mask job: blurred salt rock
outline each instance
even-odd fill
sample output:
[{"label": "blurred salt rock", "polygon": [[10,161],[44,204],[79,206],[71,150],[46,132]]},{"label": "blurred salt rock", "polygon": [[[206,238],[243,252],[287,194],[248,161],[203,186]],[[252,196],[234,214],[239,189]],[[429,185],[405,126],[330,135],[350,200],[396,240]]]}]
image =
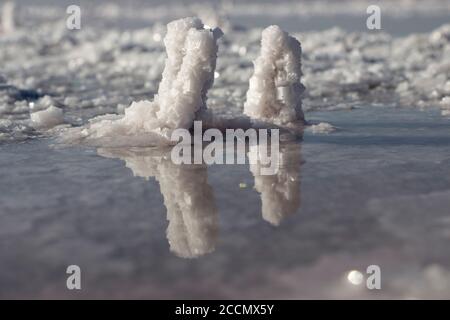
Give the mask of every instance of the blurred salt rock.
[{"label": "blurred salt rock", "polygon": [[307,130],[309,130],[314,134],[327,134],[332,132],[336,130],[336,128],[330,124],[328,123],[323,122],[309,126]]},{"label": "blurred salt rock", "polygon": [[14,15],[15,9],[15,3],[11,1],[8,1],[3,4],[3,6],[1,10],[0,30],[0,34],[2,33],[7,34],[13,32],[16,28]]},{"label": "blurred salt rock", "polygon": [[432,44],[438,45],[442,45],[445,43],[450,43],[450,25],[447,24],[433,31],[430,36],[429,39]]},{"label": "blurred salt rock", "polygon": [[44,128],[48,129],[64,123],[63,113],[62,109],[58,108],[54,106],[51,106],[44,110],[35,112],[30,114],[32,125],[33,127],[38,128]]},{"label": "blurred salt rock", "polygon": [[260,55],[254,63],[254,73],[249,82],[249,89],[247,93],[247,100],[244,106],[244,113],[254,119],[279,125],[286,125],[305,121],[304,120],[301,97],[303,90],[303,86],[301,82],[301,45],[298,40],[290,36],[278,26],[271,26],[262,31],[261,50]]}]

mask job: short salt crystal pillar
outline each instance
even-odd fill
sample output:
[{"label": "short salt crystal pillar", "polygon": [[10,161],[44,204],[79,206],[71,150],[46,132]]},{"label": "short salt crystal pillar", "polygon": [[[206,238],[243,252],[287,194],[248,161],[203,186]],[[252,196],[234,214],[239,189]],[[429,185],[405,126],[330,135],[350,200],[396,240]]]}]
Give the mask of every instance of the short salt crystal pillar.
[{"label": "short salt crystal pillar", "polygon": [[253,119],[282,126],[299,123],[303,123],[304,117],[301,102],[301,98],[304,88],[301,82],[301,45],[299,41],[285,32],[279,26],[270,26],[262,31],[261,50],[260,55],[254,63],[254,73],[249,82],[249,89],[247,93],[247,100],[244,106],[244,113]]}]

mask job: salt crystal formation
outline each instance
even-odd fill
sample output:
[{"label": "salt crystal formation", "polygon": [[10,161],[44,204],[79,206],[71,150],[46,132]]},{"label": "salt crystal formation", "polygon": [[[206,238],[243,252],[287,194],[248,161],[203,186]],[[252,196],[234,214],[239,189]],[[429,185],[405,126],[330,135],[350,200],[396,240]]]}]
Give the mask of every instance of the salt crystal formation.
[{"label": "salt crystal formation", "polygon": [[[154,4],[146,3],[125,12],[116,5],[121,20],[128,22],[119,27],[99,28],[106,21],[104,3],[92,3],[93,11],[101,14],[94,19],[98,24],[85,24],[81,30],[74,32],[65,28],[65,16],[53,5],[48,5],[52,10],[44,10],[41,5],[28,0],[27,9],[20,13],[27,22],[10,36],[0,35],[0,141],[19,141],[33,137],[37,133],[30,125],[31,104],[38,110],[49,107],[40,104],[39,98],[50,95],[57,106],[63,109],[68,120],[77,125],[83,125],[80,130],[70,130],[63,136],[67,139],[94,144],[149,145],[151,133],[133,134],[132,128],[124,129],[117,122],[110,128],[93,124],[101,119],[89,121],[93,116],[108,114],[108,120],[123,118],[124,110],[134,101],[142,100],[157,92],[165,64],[165,49],[162,40],[165,30],[160,20],[194,13],[179,6],[169,7],[161,5],[157,11]],[[302,39],[302,82],[308,89],[303,96],[303,112],[316,111],[345,110],[364,107],[370,108],[381,105],[411,108],[441,108],[444,116],[450,116],[450,80],[448,76],[450,63],[450,25],[448,21],[430,20],[429,24],[414,27],[411,31],[394,30],[392,35],[363,29],[348,32],[338,28],[292,33],[293,37]],[[236,119],[242,116],[250,79],[254,73],[253,61],[261,54],[261,28],[235,25],[231,21],[239,21],[238,13],[247,12],[247,2],[236,4],[221,16],[230,18],[231,29],[220,46],[221,56],[217,63],[214,85],[208,92],[208,110],[213,115],[202,124],[220,128],[256,126],[247,120],[236,123]],[[330,18],[331,12],[323,9],[330,6],[330,1],[313,3],[301,3],[302,10],[292,10],[300,5],[287,3],[272,5],[280,10],[298,15],[320,13],[324,19]],[[383,5],[402,7],[402,15],[409,8],[422,17],[434,6],[412,6],[410,2],[390,4],[384,0]],[[365,12],[360,0],[347,0],[351,3],[357,2],[358,6],[344,6],[340,3],[331,4],[335,9]],[[448,5],[434,1],[437,6],[432,11],[448,14]],[[135,29],[126,27],[143,18],[149,26]],[[253,9],[272,15],[278,13],[254,3]],[[400,12],[385,10],[383,16]],[[259,23],[264,23],[265,18],[257,16]],[[111,116],[118,111],[122,116]]]},{"label": "salt crystal formation", "polygon": [[303,91],[303,87],[301,83],[301,46],[299,41],[289,35],[277,26],[271,26],[262,31],[261,50],[260,56],[256,60],[254,64],[254,73],[249,82],[249,89],[247,93],[247,100],[244,106],[244,113],[252,118],[282,126],[296,123],[303,122],[304,118],[301,102],[301,95]]},{"label": "salt crystal formation", "polygon": [[168,56],[162,80],[155,101],[158,105],[156,113],[160,127],[172,129],[179,128],[190,128],[197,112],[206,108],[206,99],[207,91],[213,85],[217,53],[216,34],[208,30],[204,30],[202,22],[196,18],[186,18],[169,23],[167,34],[164,40]]},{"label": "salt crystal formation", "polygon": [[280,146],[280,151],[278,164],[279,168],[276,174],[270,175],[261,174],[262,165],[258,160],[261,149],[256,145],[251,145],[248,155],[250,162],[250,168],[255,180],[255,190],[261,194],[262,212],[263,219],[275,226],[278,226],[284,218],[296,212],[300,207],[300,175],[301,155],[300,144],[295,144]]},{"label": "salt crystal formation", "polygon": [[101,148],[97,151],[100,156],[111,158],[119,158],[126,162],[126,167],[130,168],[135,176],[142,177],[147,179],[153,177],[159,182],[161,192],[164,198],[164,203],[167,209],[167,219],[169,223],[167,230],[167,237],[171,251],[181,258],[195,258],[214,251],[217,240],[218,230],[218,216],[213,191],[207,180],[207,169],[205,165],[176,165],[171,161],[169,149],[142,148]]},{"label": "salt crystal formation", "polygon": [[131,137],[126,144],[138,145],[143,144],[148,144],[148,138],[156,135],[161,143],[164,139],[169,141],[171,133],[174,129],[180,128],[189,129],[192,125],[197,113],[206,109],[206,98],[208,90],[213,84],[217,53],[218,47],[216,41],[221,32],[203,29],[202,21],[196,18],[185,18],[171,22],[167,26],[167,32],[164,42],[167,54],[166,62],[158,92],[153,101],[144,101],[134,102],[124,110],[124,116],[119,118],[113,116],[101,117],[99,121],[95,120],[81,132],[82,137],[89,141],[102,141],[108,144],[114,144],[113,139],[119,144],[124,141],[123,137]]}]

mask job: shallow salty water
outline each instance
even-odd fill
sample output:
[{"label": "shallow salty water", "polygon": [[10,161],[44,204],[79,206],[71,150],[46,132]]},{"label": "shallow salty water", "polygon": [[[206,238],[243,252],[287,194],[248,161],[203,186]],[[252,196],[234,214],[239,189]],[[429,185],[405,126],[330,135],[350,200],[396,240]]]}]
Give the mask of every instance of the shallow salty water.
[{"label": "shallow salty water", "polygon": [[[1,297],[54,298],[58,297],[169,298],[349,298],[372,297],[377,298],[450,297],[450,261],[447,248],[450,231],[448,213],[450,194],[450,137],[448,133],[449,119],[441,117],[437,109],[423,111],[382,107],[330,112],[310,112],[307,117],[313,121],[331,122],[339,129],[330,135],[306,132],[302,143],[289,146],[289,150],[300,151],[301,155],[288,165],[292,168],[299,168],[300,176],[291,186],[298,201],[277,227],[262,218],[261,195],[253,188],[255,180],[247,165],[217,165],[192,168],[172,166],[156,169],[151,159],[155,153],[146,149],[102,150],[52,146],[52,140],[39,139],[0,145],[0,173],[4,182],[0,186],[0,213]],[[165,177],[186,175],[201,185],[179,191],[195,197],[195,188],[212,193],[204,207],[216,206],[217,211],[194,213],[177,222],[170,218],[157,182],[151,177],[147,180],[141,177],[155,175],[158,170]],[[347,272],[354,269],[364,271],[369,264],[378,264],[382,271],[382,290],[374,292],[348,283],[345,278]],[[65,288],[65,268],[71,264],[79,264],[83,273],[83,289],[76,294]],[[190,242],[200,238],[204,252],[189,252]],[[277,209],[278,202],[264,203]]]}]

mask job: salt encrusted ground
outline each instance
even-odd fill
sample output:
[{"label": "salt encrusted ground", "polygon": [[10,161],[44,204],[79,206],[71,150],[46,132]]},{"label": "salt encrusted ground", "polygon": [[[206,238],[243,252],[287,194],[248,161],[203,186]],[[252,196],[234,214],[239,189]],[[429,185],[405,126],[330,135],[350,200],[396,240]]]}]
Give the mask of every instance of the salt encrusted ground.
[{"label": "salt encrusted ground", "polygon": [[[306,5],[300,9],[294,4],[267,6],[240,5],[224,8],[225,17],[218,17],[197,6],[176,6],[169,10],[139,2],[139,6],[123,8],[97,1],[86,11],[82,31],[70,32],[64,28],[64,5],[45,1],[43,5],[30,1],[17,12],[23,27],[13,34],[0,36],[0,297],[72,297],[65,287],[65,266],[75,263],[84,269],[84,297],[205,297],[246,298],[435,297],[450,297],[450,263],[447,252],[449,231],[450,155],[449,114],[450,34],[448,2],[433,1],[430,5],[399,7],[386,4],[385,33],[369,33],[357,12],[367,4],[353,1],[348,12],[336,4]],[[197,12],[207,24],[219,23],[226,35],[220,40],[215,83],[209,93],[208,106],[219,114],[231,117],[241,114],[254,60],[259,53],[261,29],[271,22],[280,24],[302,41],[305,96],[303,103],[306,118],[315,125],[306,131],[303,143],[288,147],[290,165],[279,181],[259,179],[247,166],[219,166],[178,169],[152,155],[164,156],[165,150],[131,149],[94,149],[82,147],[53,147],[55,132],[46,132],[30,123],[30,112],[54,106],[63,109],[65,122],[76,127],[96,115],[120,112],[134,100],[151,99],[157,88],[165,59],[162,41],[167,20]],[[160,188],[169,189],[174,180],[185,193],[196,192],[212,216],[188,214],[181,220],[164,206]],[[353,269],[363,270],[370,263],[382,267],[382,291],[373,293],[344,281],[346,272]],[[276,182],[294,192],[290,203],[277,202],[277,193],[266,194]],[[203,251],[192,252],[192,241],[200,241]],[[278,207],[283,216],[269,216]],[[330,24],[343,27],[323,31]],[[186,234],[186,224],[194,229]]]},{"label": "salt encrusted ground", "polygon": [[[54,105],[63,108],[68,123],[81,124],[94,115],[123,111],[133,100],[151,99],[156,91],[164,65],[165,56],[162,41],[166,28],[150,19],[144,28],[102,27],[102,14],[107,17],[113,10],[112,4],[104,7],[101,3],[87,11],[82,30],[72,31],[65,29],[65,19],[56,19],[58,11],[64,18],[64,7],[60,5],[49,11],[47,20],[43,9],[32,13],[30,8],[18,9],[19,23],[32,26],[0,38],[0,60],[2,65],[0,83],[0,140],[21,140],[36,134],[29,126],[29,113]],[[343,109],[380,104],[390,104],[409,107],[440,107],[446,115],[450,109],[450,83],[448,77],[450,70],[450,24],[424,30],[424,34],[412,34],[401,37],[394,37],[378,32],[368,33],[363,20],[353,33],[336,28],[318,32],[297,30],[294,23],[289,29],[301,42],[303,50],[303,82],[307,89],[303,105],[306,111],[321,109]],[[205,9],[183,9],[188,13],[196,13],[208,24],[216,24],[224,29],[225,35],[220,41],[215,83],[209,93],[208,107],[216,109],[216,113],[241,114],[249,79],[253,71],[252,61],[256,58],[260,48],[261,28],[238,28],[230,21]],[[134,22],[126,11],[118,20],[123,19],[132,27]],[[90,19],[90,11],[99,14]],[[393,11],[386,10],[387,17]],[[104,24],[111,19],[104,18]]]}]

